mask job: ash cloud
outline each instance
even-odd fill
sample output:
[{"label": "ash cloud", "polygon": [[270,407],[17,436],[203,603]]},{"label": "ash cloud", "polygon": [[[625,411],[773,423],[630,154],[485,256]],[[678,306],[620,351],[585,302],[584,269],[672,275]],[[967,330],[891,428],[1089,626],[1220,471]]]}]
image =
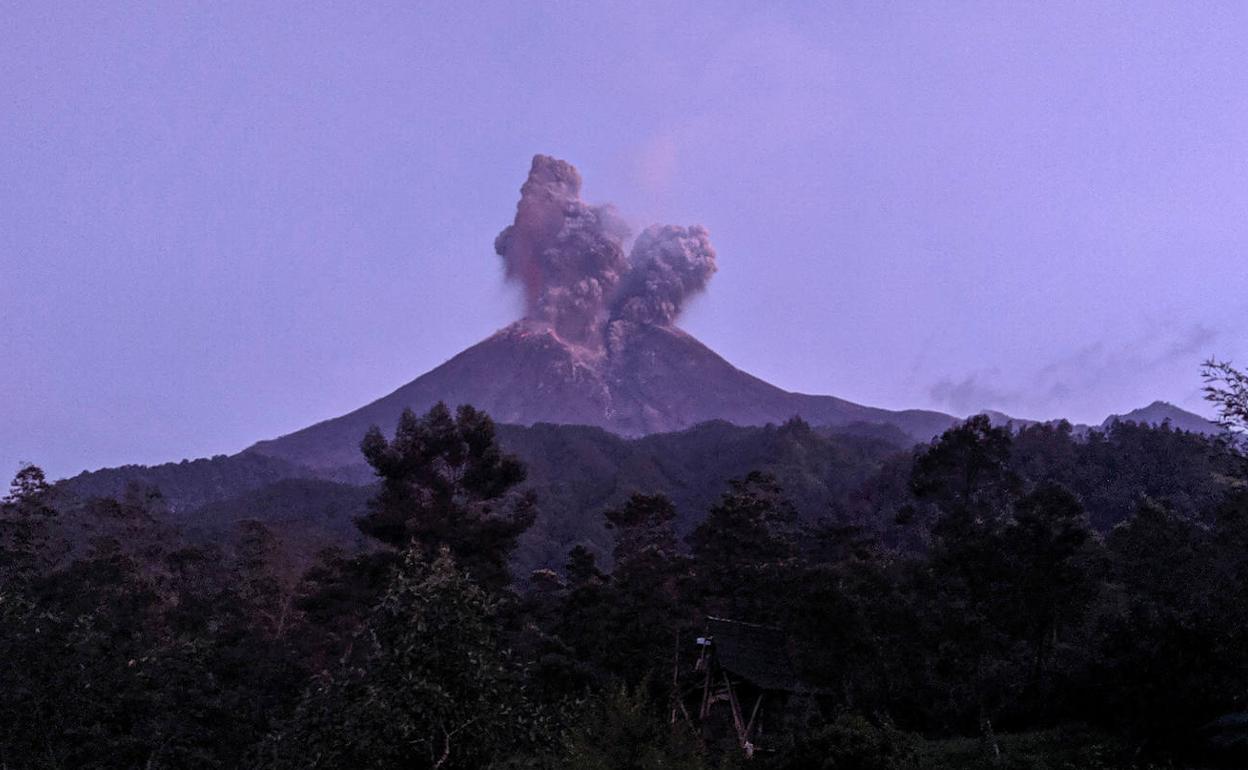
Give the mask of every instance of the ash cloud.
[{"label": "ash cloud", "polygon": [[703,290],[716,270],[715,254],[706,229],[700,226],[684,227],[669,225],[655,225],[646,229],[635,241],[630,257],[631,269],[615,305],[613,318],[641,323],[668,325],[680,314],[686,298]]},{"label": "ash cloud", "polygon": [[503,260],[507,278],[523,285],[527,318],[548,322],[562,338],[584,344],[600,341],[605,324],[616,320],[641,324],[670,325],[678,317],[687,299],[703,290],[717,266],[707,231],[700,226],[653,225],[641,233],[626,256],[625,245],[631,233],[612,205],[590,205],[580,199],[581,176],[568,162],[537,154],[522,188],[514,222],[497,236],[494,249]]}]

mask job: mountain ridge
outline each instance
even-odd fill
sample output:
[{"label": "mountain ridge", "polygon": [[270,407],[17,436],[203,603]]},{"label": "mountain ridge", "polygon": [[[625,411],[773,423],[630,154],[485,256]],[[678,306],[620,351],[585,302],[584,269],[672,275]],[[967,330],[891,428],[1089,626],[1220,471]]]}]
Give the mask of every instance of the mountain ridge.
[{"label": "mountain ridge", "polygon": [[1108,416],[1099,427],[1105,429],[1110,427],[1115,421],[1144,423],[1154,425],[1159,425],[1167,422],[1174,428],[1191,432],[1214,434],[1221,432],[1221,426],[1202,417],[1163,400],[1157,400],[1148,405],[1120,415],[1116,414]]},{"label": "mountain ridge", "polygon": [[487,412],[499,423],[526,425],[541,423],[592,425],[629,438],[681,430],[713,419],[744,426],[758,426],[799,417],[814,425],[837,427],[860,422],[895,426],[916,443],[928,440],[957,422],[954,416],[927,410],[893,411],[865,406],[835,397],[786,391],[737,368],[695,338],[674,326],[614,322],[601,349],[567,342],[548,324],[524,319],[510,325],[398,389],[358,409],[277,438],[258,442],[245,450],[316,469],[332,468],[358,461],[358,441],[371,425],[390,430],[406,407],[421,413],[439,401],[455,406],[466,403]]}]

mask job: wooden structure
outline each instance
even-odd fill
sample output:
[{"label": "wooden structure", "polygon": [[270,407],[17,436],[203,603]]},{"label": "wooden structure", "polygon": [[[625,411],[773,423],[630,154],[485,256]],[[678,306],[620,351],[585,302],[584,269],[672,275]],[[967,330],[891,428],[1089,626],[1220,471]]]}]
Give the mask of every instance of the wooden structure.
[{"label": "wooden structure", "polygon": [[[696,709],[698,727],[703,739],[709,744],[733,742],[749,758],[757,751],[765,749],[767,729],[793,694],[805,690],[795,672],[788,654],[785,633],[778,628],[711,616],[707,621],[705,635],[696,640],[701,650],[694,669],[701,682],[691,692],[699,697]],[[682,707],[688,716],[694,710]]]}]

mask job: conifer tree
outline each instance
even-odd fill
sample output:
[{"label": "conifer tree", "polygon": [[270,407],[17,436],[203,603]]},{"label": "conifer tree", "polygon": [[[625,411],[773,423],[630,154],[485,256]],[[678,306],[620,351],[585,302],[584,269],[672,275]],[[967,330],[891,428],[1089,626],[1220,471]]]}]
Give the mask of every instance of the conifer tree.
[{"label": "conifer tree", "polygon": [[405,409],[392,440],[387,440],[377,427],[370,429],[360,447],[383,486],[359,524],[361,531],[393,547],[404,548],[413,545],[430,559],[446,546],[472,578],[491,590],[503,587],[509,580],[507,564],[518,538],[532,523],[537,513],[533,496],[511,494],[526,474],[516,457],[503,453],[497,442],[495,425],[488,415],[469,406],[461,406],[455,416],[440,402],[421,418]]}]

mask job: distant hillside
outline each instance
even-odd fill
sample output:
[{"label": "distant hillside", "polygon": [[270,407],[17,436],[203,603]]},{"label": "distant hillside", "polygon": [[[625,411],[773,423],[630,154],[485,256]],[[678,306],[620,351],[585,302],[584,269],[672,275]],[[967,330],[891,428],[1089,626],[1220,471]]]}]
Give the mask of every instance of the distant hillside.
[{"label": "distant hillside", "polygon": [[672,498],[678,510],[678,530],[689,532],[725,490],[728,481],[758,469],[775,474],[805,521],[837,517],[846,498],[881,468],[886,459],[902,450],[898,445],[885,439],[842,434],[823,435],[800,422],[764,427],[741,427],[722,422],[705,423],[685,431],[627,440],[597,428],[545,425],[523,428],[505,426],[501,434],[502,444],[520,457],[529,469],[529,485],[538,493],[542,511],[534,528],[524,536],[525,561],[531,566],[561,565],[570,546],[582,544],[606,557],[611,541],[600,513],[635,492],[661,492]]},{"label": "distant hillside", "polygon": [[1208,435],[1216,435],[1222,432],[1222,427],[1200,416],[1182,409],[1165,401],[1155,401],[1148,406],[1120,415],[1112,415],[1103,422],[1101,427],[1106,428],[1116,421],[1137,423],[1158,426],[1168,422],[1175,429]]},{"label": "distant hillside", "polygon": [[151,466],[129,465],[83,473],[60,482],[61,488],[79,497],[119,497],[131,483],[159,488],[171,510],[178,512],[189,511],[209,503],[235,496],[280,480],[294,478],[314,479],[326,475],[278,458],[255,454],[240,454],[231,456],[219,455],[214,457]]},{"label": "distant hillside", "polygon": [[[538,494],[540,514],[535,526],[523,537],[517,565],[522,574],[535,567],[561,565],[570,547],[584,544],[605,560],[612,544],[601,513],[634,492],[663,492],[677,504],[680,531],[690,531],[723,491],[728,480],[758,469],[775,474],[806,522],[829,518],[877,529],[891,527],[892,518],[913,503],[908,488],[911,439],[895,427],[865,422],[838,428],[813,428],[802,421],[748,428],[717,420],[676,432],[627,439],[598,427],[548,424],[498,426],[501,445],[521,459],[529,472],[525,486]],[[120,496],[130,483],[160,487],[172,512],[172,522],[194,536],[210,539],[245,519],[263,520],[301,552],[334,543],[350,548],[363,544],[353,523],[373,493],[371,471],[358,457],[351,465],[316,471],[249,451],[238,455],[152,467],[130,466],[84,474],[59,483],[62,489],[78,496]],[[1094,526],[1106,531],[1134,511],[1140,491],[1181,511],[1195,511],[1213,505],[1205,490],[1207,479],[1225,473],[1213,467],[1207,439],[1170,422],[1163,428],[1150,427],[1147,421],[1119,420],[1103,430],[1066,431],[1053,423],[1032,423],[1018,432],[1014,458],[1024,475],[1051,478],[1068,486],[1083,498]]]},{"label": "distant hillside", "polygon": [[[1082,424],[1072,424],[1074,431],[1077,435],[1085,435],[1094,427],[1102,431],[1108,430],[1115,422],[1134,423],[1156,427],[1167,423],[1174,429],[1205,435],[1217,435],[1222,433],[1222,427],[1198,415],[1164,401],[1155,401],[1149,405],[1120,415],[1110,415],[1099,426],[1090,426]],[[1015,431],[1044,422],[1048,424],[1057,424],[1058,420],[1041,421],[1014,417],[995,410],[986,410],[982,413],[987,415],[994,426],[1007,426]]]},{"label": "distant hillside", "polygon": [[[846,434],[814,429],[801,422],[762,427],[740,427],[721,421],[702,424],[684,431],[627,439],[597,427],[542,424],[531,426],[499,425],[499,439],[506,450],[519,456],[529,472],[526,487],[538,493],[541,514],[534,528],[524,536],[522,567],[559,565],[572,545],[584,544],[605,557],[610,551],[610,537],[604,527],[601,512],[635,492],[663,492],[677,503],[682,531],[690,530],[726,487],[727,480],[758,469],[775,473],[807,521],[830,515],[844,498],[880,467],[884,459],[904,449],[909,443],[903,434],[877,426],[851,426]],[[373,492],[371,470],[357,458],[354,464],[324,471],[332,479],[316,478],[319,472],[246,451],[236,456],[150,467],[130,466],[84,474],[61,482],[62,489],[79,496],[120,496],[129,482],[159,487],[174,514],[174,523],[202,536],[230,529],[239,520],[258,518],[288,536],[310,543],[359,542],[353,523]]]}]

